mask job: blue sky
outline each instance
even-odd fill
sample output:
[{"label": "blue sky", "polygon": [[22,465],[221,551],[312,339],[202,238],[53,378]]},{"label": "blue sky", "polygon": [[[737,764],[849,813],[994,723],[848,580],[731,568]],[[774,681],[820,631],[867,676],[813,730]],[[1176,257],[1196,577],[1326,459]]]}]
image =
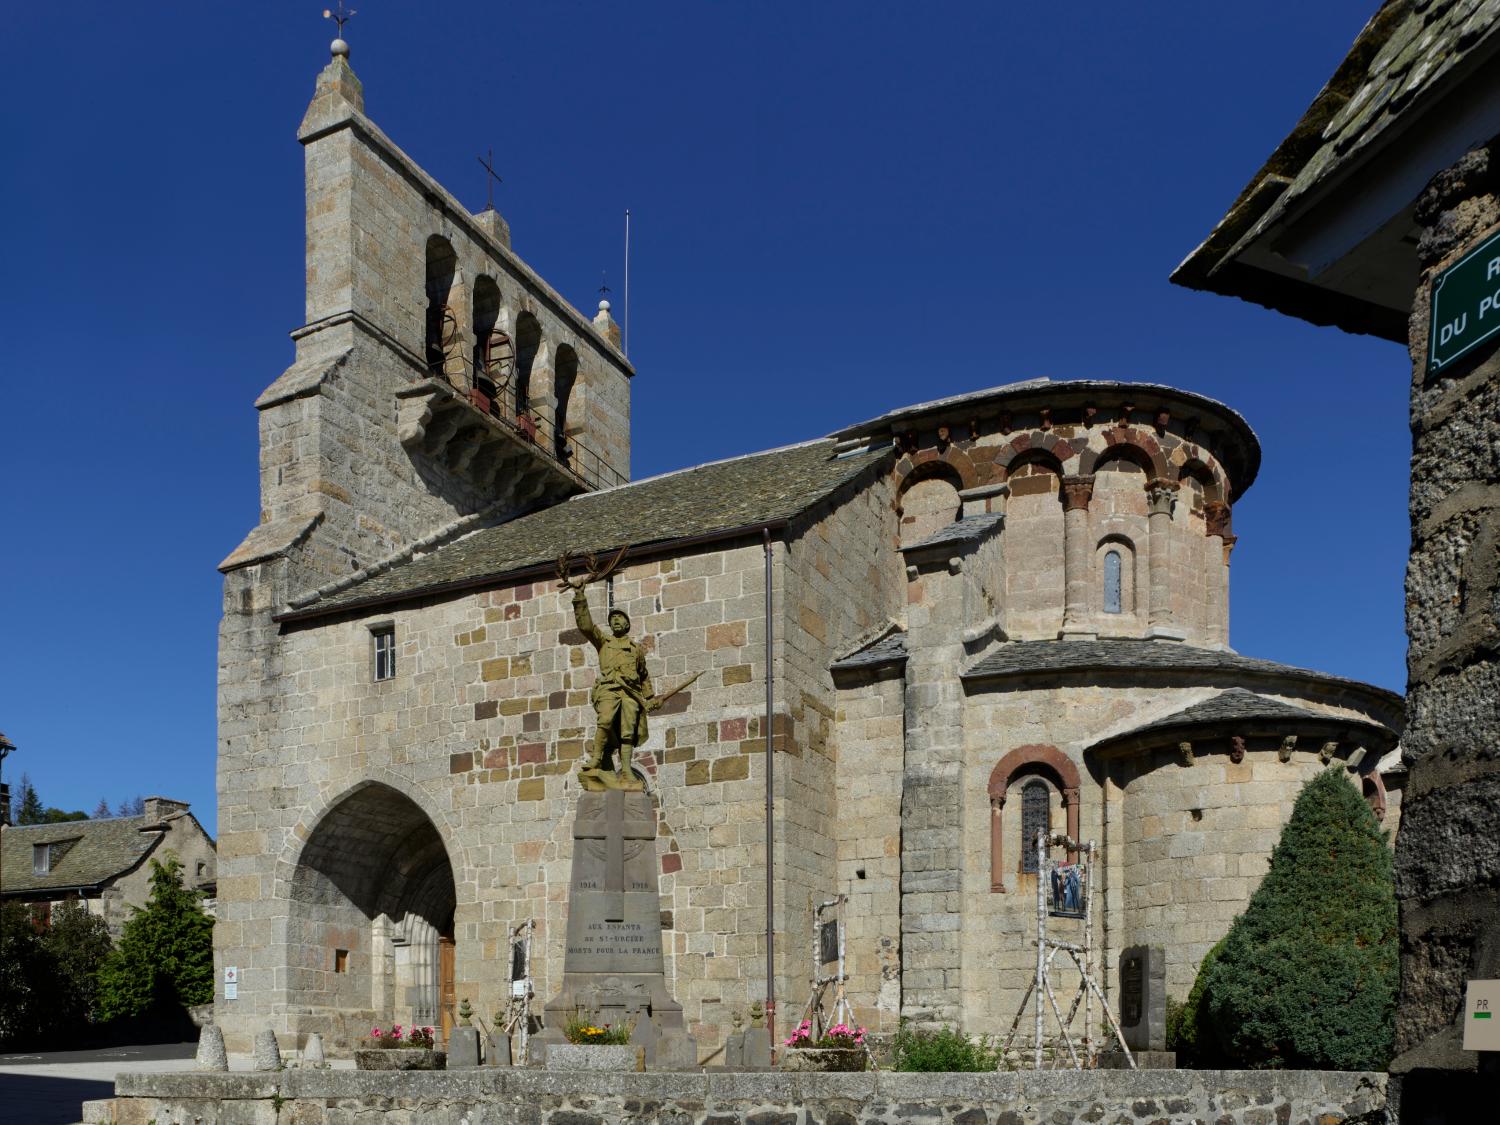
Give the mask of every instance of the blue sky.
[{"label": "blue sky", "polygon": [[[1235,511],[1232,640],[1240,651],[1404,688],[1408,359],[1401,346],[1312,327],[1253,306],[1170,287],[1167,275],[1208,231],[1329,76],[1376,5],[1373,0],[1258,4],[687,3],[402,4],[365,0],[347,32],[371,117],[476,212],[486,189],[476,156],[492,147],[504,181],[496,193],[520,254],[580,308],[593,310],[603,269],[619,301],[623,209],[634,213],[631,310],[636,476],[814,436],[902,404],[1040,375],[1162,381],[1220,398],[1246,415],[1265,445],[1262,475]],[[255,396],[289,363],[302,308],[302,163],[294,133],[333,35],[318,3],[9,5],[0,41],[5,445],[0,487],[0,726],[18,745],[5,779],[28,771],[46,804],[85,809],[142,793],[184,797],[214,830],[215,659],[221,560],[257,521]]]}]

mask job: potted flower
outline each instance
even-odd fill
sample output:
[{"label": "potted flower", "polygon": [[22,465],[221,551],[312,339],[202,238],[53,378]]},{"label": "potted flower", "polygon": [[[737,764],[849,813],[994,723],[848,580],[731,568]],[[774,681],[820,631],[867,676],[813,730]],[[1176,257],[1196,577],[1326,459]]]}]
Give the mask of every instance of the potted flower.
[{"label": "potted flower", "polygon": [[399,1023],[387,1030],[377,1026],[372,1028],[369,1037],[362,1039],[355,1052],[356,1068],[362,1070],[437,1070],[446,1068],[446,1052],[435,1048],[434,1030],[431,1026],[404,1028]]},{"label": "potted flower", "polygon": [[579,1010],[573,1013],[564,1026],[563,1033],[566,1043],[553,1045],[548,1049],[546,1063],[550,1069],[569,1070],[637,1070],[641,1064],[640,1049],[629,1045],[633,1024],[612,1025],[601,1021],[597,1015],[589,1016]]},{"label": "potted flower", "polygon": [[865,1071],[869,1057],[865,1046],[866,1030],[862,1027],[852,1028],[841,1022],[827,1029],[821,1037],[814,1039],[810,1020],[803,1020],[783,1044],[789,1049],[784,1055],[781,1064],[785,1069],[831,1072]]}]

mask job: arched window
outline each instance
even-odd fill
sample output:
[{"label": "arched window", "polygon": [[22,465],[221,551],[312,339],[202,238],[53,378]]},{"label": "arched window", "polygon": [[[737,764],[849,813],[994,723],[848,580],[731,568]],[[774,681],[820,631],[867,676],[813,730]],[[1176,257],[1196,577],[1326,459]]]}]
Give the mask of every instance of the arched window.
[{"label": "arched window", "polygon": [[1118,614],[1122,612],[1122,560],[1120,552],[1114,548],[1105,553],[1104,562],[1104,613]]},{"label": "arched window", "polygon": [[566,461],[572,452],[568,437],[568,426],[570,401],[576,382],[578,366],[577,354],[571,346],[563,344],[557,350],[554,383],[556,402],[554,429],[554,451],[559,460]]},{"label": "arched window", "polygon": [[[1014,859],[1011,872],[1032,873],[1036,871],[1035,834],[1038,829],[1052,831],[1051,808],[1054,793],[1061,795],[1067,835],[1076,840],[1079,834],[1079,815],[1081,776],[1077,765],[1056,746],[1029,744],[1018,747],[1002,757],[991,772],[988,787],[991,811],[991,890],[998,893],[1006,891],[1003,858],[1005,837],[1024,839],[1018,864]],[[1012,804],[1010,818],[1004,816],[1008,791],[1013,785],[1020,789],[1020,800]]]},{"label": "arched window", "polygon": [[425,286],[427,299],[425,338],[426,359],[432,374],[448,378],[456,387],[465,381],[465,368],[458,309],[454,301],[461,297],[456,255],[450,243],[440,236],[433,236],[427,241]]},{"label": "arched window", "polygon": [[516,319],[516,354],[515,409],[518,414],[529,413],[530,380],[534,363],[541,345],[541,327],[535,316],[524,311]]},{"label": "arched window", "polygon": [[1039,779],[1031,779],[1022,788],[1022,838],[1023,846],[1020,869],[1023,874],[1035,874],[1038,868],[1035,841],[1038,831],[1050,832],[1051,793],[1047,784]]}]

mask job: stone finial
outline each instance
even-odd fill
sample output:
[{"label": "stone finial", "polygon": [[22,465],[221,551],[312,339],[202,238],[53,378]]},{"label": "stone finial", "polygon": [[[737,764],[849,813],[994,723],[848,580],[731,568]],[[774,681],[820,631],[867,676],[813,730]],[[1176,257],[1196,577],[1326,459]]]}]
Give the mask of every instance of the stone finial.
[{"label": "stone finial", "polygon": [[732,1011],[731,1020],[732,1024],[736,1032],[742,1031],[744,1022],[744,1015],[738,1010]]},{"label": "stone finial", "polygon": [[621,344],[621,329],[617,322],[612,318],[610,302],[606,299],[601,299],[598,306],[598,311],[592,322],[596,330],[618,349]]},{"label": "stone finial", "polygon": [[750,1009],[750,1019],[752,1028],[764,1028],[765,1015],[763,1002],[757,1000],[752,1003]]},{"label": "stone finial", "polygon": [[341,38],[335,38],[330,45],[330,52],[332,57],[348,59],[350,52],[350,48],[348,42]]},{"label": "stone finial", "polygon": [[466,996],[461,1001],[458,1008],[458,1016],[460,1021],[460,1025],[466,1027],[471,1026],[473,1010],[469,1000]]},{"label": "stone finial", "polygon": [[218,1026],[210,1024],[202,1029],[195,1059],[195,1069],[201,1071],[228,1071],[227,1055],[222,1031]]},{"label": "stone finial", "polygon": [[280,1071],[283,1067],[275,1032],[268,1028],[256,1034],[253,1052],[253,1070],[258,1071]]}]

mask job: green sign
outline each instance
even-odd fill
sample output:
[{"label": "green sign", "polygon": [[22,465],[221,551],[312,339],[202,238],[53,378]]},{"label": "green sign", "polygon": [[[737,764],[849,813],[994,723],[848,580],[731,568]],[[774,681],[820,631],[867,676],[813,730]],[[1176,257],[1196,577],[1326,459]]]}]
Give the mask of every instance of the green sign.
[{"label": "green sign", "polygon": [[1429,374],[1438,371],[1500,332],[1500,234],[1496,234],[1476,247],[1434,279],[1432,287],[1427,370]]}]

